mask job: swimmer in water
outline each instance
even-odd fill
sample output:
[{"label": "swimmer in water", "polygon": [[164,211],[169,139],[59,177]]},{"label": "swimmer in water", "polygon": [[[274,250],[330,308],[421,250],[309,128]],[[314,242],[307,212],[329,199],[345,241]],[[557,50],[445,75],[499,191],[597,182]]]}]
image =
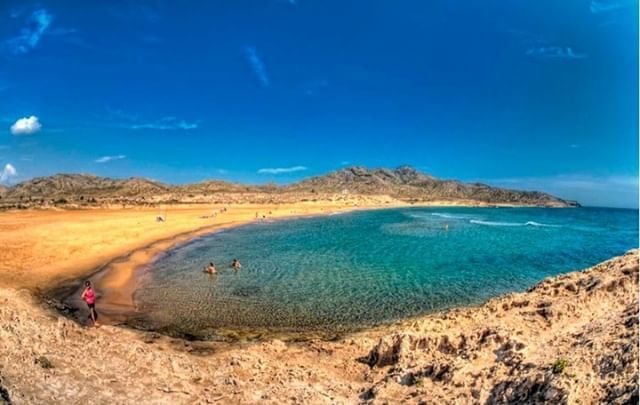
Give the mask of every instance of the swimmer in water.
[{"label": "swimmer in water", "polygon": [[209,266],[208,266],[204,268],[204,272],[211,274],[216,274],[217,272],[214,264],[212,263],[210,263]]}]

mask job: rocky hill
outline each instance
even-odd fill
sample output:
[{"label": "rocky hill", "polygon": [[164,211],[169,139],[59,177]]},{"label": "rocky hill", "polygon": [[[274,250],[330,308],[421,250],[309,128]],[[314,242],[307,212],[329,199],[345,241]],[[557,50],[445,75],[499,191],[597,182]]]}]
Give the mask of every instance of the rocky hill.
[{"label": "rocky hill", "polygon": [[563,200],[545,193],[534,191],[521,191],[498,188],[479,183],[469,184],[454,180],[441,180],[422,173],[409,166],[403,166],[394,170],[386,169],[375,169],[371,170],[361,167],[354,167],[341,170],[322,176],[310,178],[288,187],[288,190],[362,194],[386,194],[401,199],[409,199],[423,201],[475,201],[499,204],[530,205],[577,206],[577,203]]},{"label": "rocky hill", "polygon": [[194,184],[172,185],[142,178],[114,179],[84,174],[61,174],[31,179],[0,191],[1,205],[6,206],[44,204],[123,202],[137,203],[154,201],[189,202],[206,202],[208,197],[214,196],[233,199],[228,195],[252,194],[275,199],[302,199],[311,195],[315,198],[333,195],[387,195],[400,200],[419,202],[439,201],[446,202],[548,206],[579,206],[576,202],[566,201],[542,192],[509,190],[477,183],[469,184],[453,180],[440,180],[407,166],[394,169],[369,169],[361,167],[352,167],[284,186],[270,185],[247,185],[216,180],[209,180]]},{"label": "rocky hill", "polygon": [[88,197],[129,196],[161,194],[169,191],[170,187],[162,183],[142,178],[114,179],[85,174],[60,174],[52,176],[35,178],[18,184],[6,190],[5,199],[17,199],[60,198],[84,196]]}]

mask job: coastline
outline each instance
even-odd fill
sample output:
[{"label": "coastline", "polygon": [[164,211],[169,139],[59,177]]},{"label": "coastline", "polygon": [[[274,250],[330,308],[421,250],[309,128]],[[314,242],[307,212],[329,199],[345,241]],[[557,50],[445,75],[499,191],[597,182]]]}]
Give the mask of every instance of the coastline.
[{"label": "coastline", "polygon": [[192,404],[201,402],[248,403],[310,403],[403,402],[417,404],[425,400],[441,403],[455,401],[479,403],[637,403],[638,394],[638,300],[638,249],[583,270],[545,279],[525,292],[500,296],[479,307],[459,308],[405,321],[385,329],[367,330],[333,341],[314,339],[302,344],[272,340],[235,345],[213,342],[191,342],[154,333],[112,326],[82,327],[41,303],[27,291],[0,288],[0,340],[0,392],[13,403],[99,402]]},{"label": "coastline", "polygon": [[[82,279],[91,280],[98,295],[98,303],[102,324],[131,325],[130,320],[141,315],[137,312],[134,295],[150,263],[163,253],[199,237],[216,233],[225,230],[257,222],[255,218],[244,219],[218,223],[191,230],[154,241],[147,245],[116,257],[104,264],[87,272],[86,276],[69,281],[66,285],[44,292],[44,297],[51,297],[65,304],[77,309],[76,320],[80,321],[88,318],[88,311],[85,304],[80,298],[83,289]],[[273,215],[261,220],[270,222],[300,218],[341,214],[361,210],[374,210],[410,207],[478,207],[478,205],[445,204],[441,202],[421,204],[407,204],[395,201],[389,204],[373,204],[361,206],[323,207],[303,213],[294,210],[290,213],[277,212]],[[232,336],[234,341],[236,336],[255,336],[277,338],[291,337],[297,340],[322,336],[335,339],[336,334],[317,331],[276,332],[269,330],[242,330],[231,329],[220,332],[220,337]],[[356,333],[362,330],[384,328],[397,323],[397,320],[379,325],[357,328],[343,333]],[[526,206],[502,205],[498,208],[531,208]]]},{"label": "coastline", "polygon": [[[213,232],[221,228],[249,223],[255,220],[255,214],[268,216],[269,220],[287,217],[324,214],[330,212],[341,212],[357,209],[399,207],[409,205],[383,196],[363,201],[357,200],[337,203],[332,201],[304,202],[292,204],[232,204],[176,205],[163,208],[149,207],[85,209],[81,210],[43,210],[9,211],[0,213],[0,244],[3,248],[0,252],[0,286],[12,288],[26,288],[32,291],[51,291],[92,274],[109,263],[124,256],[130,255],[155,243],[180,236],[203,232]],[[158,215],[167,215],[167,220],[163,222],[155,221]],[[214,216],[213,211],[218,211],[224,207],[228,212]]]},{"label": "coastline", "polygon": [[[244,225],[255,221],[255,214],[268,216],[268,220],[290,219],[297,217],[338,214],[358,210],[410,207],[495,207],[525,208],[530,207],[510,204],[487,204],[470,201],[435,201],[420,203],[409,203],[384,196],[356,196],[346,200],[322,200],[293,203],[253,204],[207,204],[154,207],[105,208],[80,210],[38,210],[0,212],[0,243],[6,248],[0,251],[0,287],[25,288],[46,299],[50,298],[70,304],[82,312],[86,310],[84,303],[80,302],[78,288],[86,278],[96,280],[101,312],[104,320],[111,318],[113,323],[119,323],[127,316],[136,312],[132,296],[136,288],[136,270],[143,268],[158,254],[176,245],[205,234],[217,232],[230,227]],[[167,222],[156,222],[156,216],[161,214],[168,217]],[[212,213],[224,207],[229,210],[212,218]]]},{"label": "coastline", "polygon": [[[118,324],[125,323],[128,318],[136,314],[134,295],[146,266],[155,260],[161,254],[183,244],[202,236],[214,234],[221,231],[257,222],[255,218],[244,220],[225,222],[200,228],[155,241],[148,245],[115,258],[99,268],[92,271],[86,278],[92,282],[97,293],[101,319],[103,324]],[[341,214],[361,210],[391,209],[403,207],[407,205],[382,206],[373,205],[364,207],[344,207],[329,211],[323,209],[318,212],[296,213],[273,216],[257,220],[269,222],[309,217]],[[62,293],[52,294],[53,298],[78,309],[78,319],[86,319],[88,314],[86,307],[80,298],[83,287],[80,278],[71,282],[68,288],[61,289]]]}]

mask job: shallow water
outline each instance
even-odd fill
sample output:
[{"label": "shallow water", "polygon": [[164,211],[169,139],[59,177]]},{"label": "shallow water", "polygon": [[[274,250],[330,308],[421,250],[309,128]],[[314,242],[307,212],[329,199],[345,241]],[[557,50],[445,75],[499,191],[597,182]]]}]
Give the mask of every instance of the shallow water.
[{"label": "shallow water", "polygon": [[[205,336],[217,329],[267,329],[277,331],[318,330],[340,332],[458,306],[478,304],[502,293],[523,290],[548,276],[587,267],[638,246],[638,212],[633,210],[582,208],[578,209],[506,208],[410,208],[356,212],[338,215],[253,224],[199,238],[165,253],[150,265],[135,296],[136,302],[148,325],[181,333]],[[211,277],[201,271],[210,260],[217,264],[219,274]],[[236,257],[242,262],[242,270],[234,271],[228,265]]]}]

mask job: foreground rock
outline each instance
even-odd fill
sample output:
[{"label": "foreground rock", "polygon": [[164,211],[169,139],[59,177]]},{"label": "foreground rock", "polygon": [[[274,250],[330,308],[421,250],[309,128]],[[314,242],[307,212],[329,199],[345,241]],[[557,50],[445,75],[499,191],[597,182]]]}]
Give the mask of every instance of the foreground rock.
[{"label": "foreground rock", "polygon": [[638,404],[638,250],[583,271],[545,280],[526,293],[510,295],[490,301],[482,307],[454,310],[382,329],[360,333],[337,342],[314,341],[299,345],[278,341],[230,346],[205,342],[187,342],[111,326],[84,328],[42,306],[26,291],[0,289],[0,403],[178,403],[397,403],[595,403]]}]

